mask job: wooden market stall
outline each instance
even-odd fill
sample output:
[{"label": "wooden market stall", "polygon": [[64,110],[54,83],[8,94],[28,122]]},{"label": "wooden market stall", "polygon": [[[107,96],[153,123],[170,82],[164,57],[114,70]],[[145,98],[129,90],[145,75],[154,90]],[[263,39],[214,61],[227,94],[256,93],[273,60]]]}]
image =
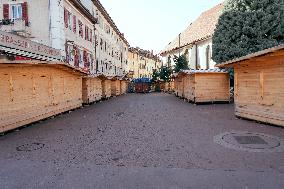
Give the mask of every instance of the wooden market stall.
[{"label": "wooden market stall", "polygon": [[15,61],[11,62],[0,63],[0,124],[0,133],[20,127],[27,124],[64,112],[82,106],[82,77],[85,73],[66,64],[62,63],[54,63],[46,62],[46,63],[38,61],[18,62]]},{"label": "wooden market stall", "polygon": [[111,80],[111,96],[119,96],[121,91],[120,91],[121,89],[120,83],[121,85],[121,83],[119,79],[117,78],[119,77],[113,77]]},{"label": "wooden market stall", "polygon": [[183,97],[189,101],[196,103],[220,102],[230,102],[230,90],[229,73],[226,71],[218,69],[210,69],[208,70],[185,70],[181,72],[180,76],[182,80],[182,85],[181,87],[183,91]]},{"label": "wooden market stall", "polygon": [[253,54],[217,65],[220,67],[230,67],[234,68],[235,84],[235,112],[236,116],[255,120],[280,126],[284,126],[284,44],[276,47],[261,51]]},{"label": "wooden market stall", "polygon": [[182,98],[184,98],[184,84],[183,80],[185,79],[183,79],[185,75],[184,73],[180,72],[180,73],[175,75],[174,84],[174,91],[176,96]]},{"label": "wooden market stall", "polygon": [[99,77],[95,76],[87,76],[83,78],[82,88],[83,86],[82,93],[83,103],[86,104],[87,104],[98,101],[102,99],[102,81]]},{"label": "wooden market stall", "polygon": [[102,89],[102,99],[107,99],[111,97],[112,96],[111,93],[111,78],[109,78],[105,76],[100,76],[99,78],[101,79]]},{"label": "wooden market stall", "polygon": [[163,91],[170,93],[174,91],[174,81],[168,81],[170,82],[165,82],[165,90]]},{"label": "wooden market stall", "polygon": [[120,80],[120,94],[126,94],[128,90],[128,83],[130,82],[125,79],[121,79],[123,80]]}]

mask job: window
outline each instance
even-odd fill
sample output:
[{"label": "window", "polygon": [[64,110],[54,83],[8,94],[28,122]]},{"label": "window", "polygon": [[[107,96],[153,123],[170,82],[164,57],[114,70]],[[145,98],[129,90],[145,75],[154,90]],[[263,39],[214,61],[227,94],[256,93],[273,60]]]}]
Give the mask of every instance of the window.
[{"label": "window", "polygon": [[69,30],[72,30],[72,15],[69,11],[68,13],[68,24]]},{"label": "window", "polygon": [[209,69],[210,67],[210,61],[211,57],[210,52],[210,46],[208,45],[206,49],[206,69]]},{"label": "window", "polygon": [[84,34],[83,33],[83,25],[81,21],[79,19],[78,23],[79,27],[79,36],[83,38]]},{"label": "window", "polygon": [[11,17],[9,17],[13,20],[18,19],[22,19],[23,17],[22,4],[13,4],[15,5],[11,5]]},{"label": "window", "polygon": [[86,25],[85,28],[85,40],[89,40],[89,29]]},{"label": "window", "polygon": [[108,25],[105,25],[105,31],[108,35],[109,34],[111,33],[110,28]]},{"label": "window", "polygon": [[103,24],[102,17],[100,15],[98,18],[98,23],[101,29],[102,27],[103,29]]},{"label": "window", "polygon": [[93,40],[93,32],[90,28],[89,32],[90,30],[89,37],[89,41],[92,42]]},{"label": "window", "polygon": [[99,62],[100,61],[96,60],[96,72],[98,72],[98,66]]},{"label": "window", "polygon": [[80,67],[83,67],[84,63],[83,58],[83,51],[79,49],[79,63]]}]

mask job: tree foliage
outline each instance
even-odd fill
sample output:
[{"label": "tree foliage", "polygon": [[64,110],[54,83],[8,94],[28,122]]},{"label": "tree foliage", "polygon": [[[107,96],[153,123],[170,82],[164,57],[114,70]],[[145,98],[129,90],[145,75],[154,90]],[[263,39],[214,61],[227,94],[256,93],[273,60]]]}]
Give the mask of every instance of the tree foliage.
[{"label": "tree foliage", "polygon": [[160,76],[160,74],[158,70],[154,70],[152,76],[152,82],[155,82],[153,83],[157,82]]},{"label": "tree foliage", "polygon": [[227,0],[225,3],[224,13],[220,16],[213,38],[213,60],[218,63],[219,63],[243,56],[284,43],[284,0]]},{"label": "tree foliage", "polygon": [[160,71],[160,75],[159,73],[160,77],[160,79],[167,82],[170,81],[172,73],[172,69],[170,67],[164,66],[163,66]]},{"label": "tree foliage", "polygon": [[177,57],[179,56],[175,56],[174,59],[175,64],[174,71],[176,73],[181,72],[179,71],[189,69],[188,62],[185,55],[180,55],[182,56]]}]

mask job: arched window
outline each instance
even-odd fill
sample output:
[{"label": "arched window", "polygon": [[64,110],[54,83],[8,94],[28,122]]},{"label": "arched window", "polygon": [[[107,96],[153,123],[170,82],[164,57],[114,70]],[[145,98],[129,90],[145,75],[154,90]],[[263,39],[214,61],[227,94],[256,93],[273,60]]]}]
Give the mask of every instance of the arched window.
[{"label": "arched window", "polygon": [[209,44],[206,48],[206,69],[209,69],[210,67],[211,54],[210,50],[210,46]]},{"label": "arched window", "polygon": [[189,49],[186,49],[184,53],[184,55],[187,61],[189,62]]},{"label": "arched window", "polygon": [[167,66],[170,67],[171,65],[171,56],[169,55],[168,57]]}]

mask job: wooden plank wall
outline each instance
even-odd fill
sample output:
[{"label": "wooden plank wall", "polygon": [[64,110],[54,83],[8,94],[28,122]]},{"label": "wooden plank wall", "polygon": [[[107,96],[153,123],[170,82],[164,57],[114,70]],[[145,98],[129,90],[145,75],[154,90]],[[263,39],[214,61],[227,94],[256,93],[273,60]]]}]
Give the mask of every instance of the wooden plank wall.
[{"label": "wooden plank wall", "polygon": [[197,103],[216,102],[225,102],[230,101],[230,91],[229,74],[227,73],[195,73],[191,74],[186,74],[178,76],[181,77],[175,84],[179,85],[178,86],[177,89],[179,93],[179,96],[184,98],[191,102]]},{"label": "wooden plank wall", "polygon": [[254,59],[243,62],[234,66],[235,72],[235,105],[236,115],[242,117],[256,120],[281,126],[284,126],[284,60],[284,55],[279,57],[273,56],[268,56]]},{"label": "wooden plank wall", "polygon": [[229,74],[227,73],[196,73],[195,76],[195,88],[194,86],[195,94],[195,101],[196,103],[207,102],[229,102],[230,100],[230,89]]},{"label": "wooden plank wall", "polygon": [[179,75],[179,76],[175,78],[175,94],[179,97],[183,97],[184,95],[183,79],[183,76]]},{"label": "wooden plank wall", "polygon": [[175,88],[175,82],[171,81],[170,84],[170,92],[173,92]]},{"label": "wooden plank wall", "polygon": [[82,93],[83,103],[87,104],[90,103],[98,101],[102,99],[102,81],[98,78],[86,77],[88,78],[83,78],[83,83],[82,88],[83,86]]},{"label": "wooden plank wall", "polygon": [[0,64],[0,116],[0,132],[4,132],[57,114],[82,106],[82,77],[71,72],[50,66],[46,65],[10,65]]},{"label": "wooden plank wall", "polygon": [[120,80],[116,80],[116,84],[115,82],[116,88],[116,96],[122,95],[121,94],[121,84]]},{"label": "wooden plank wall", "polygon": [[110,80],[105,80],[105,96],[106,98],[110,98],[112,95],[111,87],[112,81]]},{"label": "wooden plank wall", "polygon": [[121,80],[120,82],[121,90],[121,94],[126,94],[128,89],[128,82],[124,80]]},{"label": "wooden plank wall", "polygon": [[185,95],[184,93],[185,98],[189,101],[195,102],[195,75],[193,74],[189,75],[185,75],[184,77],[185,77],[184,81],[185,79],[184,89],[185,89],[184,91]]},{"label": "wooden plank wall", "polygon": [[113,96],[113,97],[117,95],[117,81],[116,80],[112,80],[111,83],[111,96]]}]

